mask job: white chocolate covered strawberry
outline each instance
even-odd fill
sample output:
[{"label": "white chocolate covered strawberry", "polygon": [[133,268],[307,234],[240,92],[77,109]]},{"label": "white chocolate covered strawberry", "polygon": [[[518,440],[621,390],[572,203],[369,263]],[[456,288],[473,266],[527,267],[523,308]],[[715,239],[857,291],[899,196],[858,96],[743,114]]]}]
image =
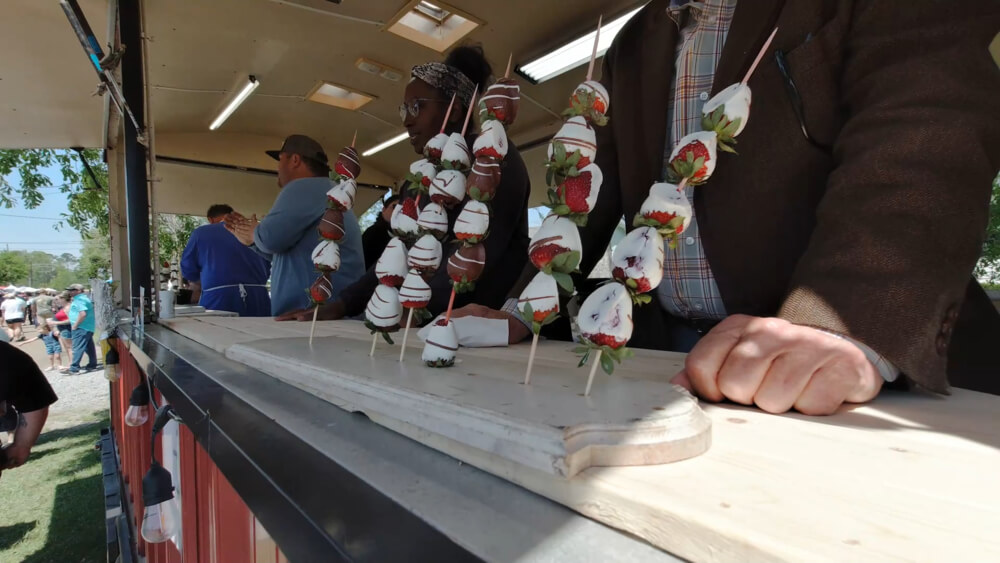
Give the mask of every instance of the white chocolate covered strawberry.
[{"label": "white chocolate covered strawberry", "polygon": [[465,171],[469,169],[471,162],[471,154],[466,141],[460,133],[452,133],[449,137],[442,150],[441,161],[442,165],[448,169]]},{"label": "white chocolate covered strawberry", "polygon": [[549,189],[549,206],[555,214],[571,218],[577,225],[585,226],[587,217],[596,203],[603,180],[603,174],[600,168],[595,164],[591,163],[581,169],[570,168],[569,173],[554,189]]},{"label": "white chocolate covered strawberry", "polygon": [[454,231],[456,238],[470,244],[475,244],[481,242],[484,238],[489,229],[490,211],[486,204],[475,200],[470,199],[464,205],[455,222]]},{"label": "white chocolate covered strawberry", "polygon": [[442,247],[440,241],[432,235],[428,234],[419,238],[410,249],[408,255],[408,264],[409,268],[416,270],[425,276],[429,276],[440,267],[442,256]]},{"label": "white chocolate covered strawberry", "polygon": [[570,106],[564,113],[564,115],[585,117],[588,121],[596,125],[605,125],[607,121],[606,114],[610,104],[610,98],[606,89],[599,81],[589,80],[579,84],[570,99]]},{"label": "white chocolate covered strawberry", "polygon": [[734,153],[730,145],[735,143],[735,137],[741,133],[748,122],[751,104],[751,89],[743,83],[736,83],[719,92],[705,103],[702,109],[702,128],[706,131],[713,131],[718,135],[718,148]]},{"label": "white chocolate covered strawberry", "polygon": [[406,247],[402,240],[398,237],[394,237],[389,241],[377,262],[375,268],[375,274],[380,284],[388,285],[394,287],[399,287],[402,283],[408,271],[408,264]]},{"label": "white chocolate covered strawberry", "polygon": [[370,328],[383,332],[392,332],[398,328],[402,313],[398,290],[394,287],[380,284],[376,288],[366,307],[365,316]]},{"label": "white chocolate covered strawberry", "polygon": [[343,211],[349,210],[353,207],[357,190],[357,183],[353,178],[345,177],[334,185],[327,193],[328,203],[332,208]]},{"label": "white chocolate covered strawberry", "polygon": [[391,228],[396,235],[407,240],[413,240],[419,233],[419,227],[417,223],[418,215],[418,210],[414,199],[406,199],[396,206],[392,213],[390,223]]},{"label": "white chocolate covered strawberry", "polygon": [[660,182],[652,185],[649,193],[633,222],[633,226],[647,226],[656,228],[673,243],[672,235],[679,235],[687,229],[694,214],[693,208],[686,194],[674,184],[666,182]]},{"label": "white chocolate covered strawberry", "polygon": [[616,350],[625,346],[631,337],[633,332],[632,309],[632,301],[626,288],[618,283],[608,283],[595,290],[581,305],[577,321],[582,337],[597,347],[606,346],[612,350]]},{"label": "white chocolate covered strawberry", "polygon": [[444,237],[448,231],[448,218],[446,212],[440,204],[432,202],[426,205],[420,213],[418,217],[417,223],[420,228],[422,233],[431,234],[440,239]]},{"label": "white chocolate covered strawberry", "polygon": [[312,254],[312,260],[315,268],[322,272],[335,272],[340,268],[341,260],[339,245],[335,241],[329,240],[321,240],[315,248]]},{"label": "white chocolate covered strawberry", "polygon": [[633,295],[633,299],[640,303],[650,300],[650,296],[639,296],[660,285],[663,276],[664,252],[664,242],[658,231],[652,227],[638,227],[627,234],[618,244],[613,253],[611,261],[613,278],[626,286]]},{"label": "white chocolate covered strawberry", "polygon": [[418,309],[422,309],[426,307],[432,296],[432,290],[418,270],[410,270],[404,279],[399,291],[401,305],[405,308]]},{"label": "white chocolate covered strawberry", "polygon": [[529,258],[536,268],[547,273],[555,272],[569,273],[575,270],[580,262],[582,247],[581,241],[576,224],[569,219],[552,214],[548,214],[532,238],[529,247]]},{"label": "white chocolate covered strawberry", "polygon": [[355,179],[360,175],[361,170],[360,159],[355,148],[350,146],[345,148],[339,154],[337,160],[334,165],[334,171],[338,176]]},{"label": "white chocolate covered strawberry", "polygon": [[432,162],[425,158],[416,161],[411,164],[409,169],[409,173],[405,179],[412,184],[419,192],[426,193],[429,189],[431,184],[437,173],[437,168]]},{"label": "white chocolate covered strawberry", "polygon": [[452,321],[446,321],[442,318],[432,325],[425,341],[425,345],[422,354],[422,359],[428,367],[448,367],[453,365],[459,345],[457,332]]},{"label": "white chocolate covered strawberry", "polygon": [[444,133],[439,133],[428,141],[424,148],[423,154],[430,162],[436,165],[441,164],[442,160],[442,153],[445,146],[449,139],[448,135]]},{"label": "white chocolate covered strawberry", "polygon": [[429,194],[432,201],[440,204],[448,208],[452,207],[464,199],[466,190],[466,177],[464,173],[458,170],[445,169],[439,172],[432,183]]},{"label": "white chocolate covered strawberry", "polygon": [[688,184],[695,185],[701,184],[707,181],[715,170],[717,159],[717,134],[713,131],[700,131],[684,136],[675,146],[669,158],[669,165],[672,172],[678,179],[687,178]]},{"label": "white chocolate covered strawberry", "polygon": [[506,132],[502,123],[496,120],[490,120],[484,122],[482,126],[482,131],[475,141],[473,147],[473,152],[476,157],[487,156],[501,160],[506,156],[508,149],[508,140]]},{"label": "white chocolate covered strawberry", "polygon": [[525,322],[532,323],[533,332],[537,333],[543,325],[553,321],[560,311],[558,284],[553,276],[539,271],[518,297],[518,309]]},{"label": "white chocolate covered strawberry", "polygon": [[578,168],[582,168],[591,162],[596,155],[596,134],[583,116],[575,116],[566,121],[553,138],[549,145],[547,154],[550,161],[558,154],[557,144],[563,145],[566,155],[570,156],[577,152],[580,152],[580,159],[576,164]]}]

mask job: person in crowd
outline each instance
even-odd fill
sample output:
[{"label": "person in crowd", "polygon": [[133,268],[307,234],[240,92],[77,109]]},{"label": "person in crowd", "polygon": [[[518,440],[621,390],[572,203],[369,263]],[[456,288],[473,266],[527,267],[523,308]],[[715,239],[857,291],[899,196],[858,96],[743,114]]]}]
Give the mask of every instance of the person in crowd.
[{"label": "person in crowd", "polygon": [[35,291],[25,292],[23,297],[26,301],[26,321],[29,326],[37,326],[37,319],[35,313],[35,301],[40,292],[36,290]]},{"label": "person in crowd", "polygon": [[18,343],[17,347],[22,347],[27,344],[36,341],[41,340],[44,344],[50,365],[45,371],[53,371],[66,369],[61,362],[61,356],[62,350],[58,336],[58,332],[47,322],[39,323],[39,335],[33,338]]},{"label": "person in crowd", "polygon": [[22,326],[25,321],[27,306],[26,301],[18,294],[8,295],[1,306],[4,320],[7,326],[7,332],[9,337],[12,342],[20,341],[24,339]]},{"label": "person in crowd", "polygon": [[96,319],[93,304],[82,285],[74,284],[67,289],[72,300],[70,306],[68,316],[71,324],[72,358],[69,368],[60,371],[64,373],[75,374],[81,373],[81,361],[85,353],[90,361],[83,371],[93,371],[101,367],[98,362],[94,340],[94,333],[96,329]]},{"label": "person in crowd", "polygon": [[[445,133],[460,132],[476,86],[481,93],[491,84],[492,69],[479,46],[460,46],[451,51],[444,62],[432,62],[413,67],[400,109],[400,116],[410,136],[410,141],[416,154],[422,154],[426,143],[440,131],[451,97],[455,96],[455,105],[445,126]],[[508,152],[501,165],[501,180],[491,204],[490,236],[484,241],[487,259],[485,268],[473,291],[456,295],[455,306],[475,302],[499,307],[527,261],[528,233],[528,207],[530,183],[525,165],[519,152],[513,144],[509,144]],[[361,315],[378,282],[372,266],[359,282],[344,290],[339,298],[328,301],[320,310],[318,319],[330,320]],[[445,264],[458,245],[446,246],[441,266],[429,282],[433,297],[427,307],[432,314],[442,314],[447,308],[452,287]],[[312,320],[312,311],[303,309],[281,316],[279,320]],[[448,212],[449,230],[453,232],[454,222],[464,204],[459,203]],[[477,127],[470,126],[467,138],[468,146],[473,147]],[[403,200],[416,197],[408,186]],[[423,197],[420,204],[425,205],[428,199]]]},{"label": "person in crowd", "polygon": [[[307,291],[318,275],[313,265],[312,254],[319,240],[316,229],[327,207],[327,193],[331,187],[329,160],[321,145],[306,135],[290,135],[281,148],[266,153],[278,161],[278,184],[281,190],[272,208],[264,218],[258,221],[256,217],[247,218],[238,213],[233,212],[224,224],[240,241],[272,263],[271,290],[271,311],[274,316],[307,307],[310,301]],[[364,274],[364,261],[361,232],[354,214],[348,210],[344,215],[345,237],[340,241],[341,267],[331,278],[334,297]]]},{"label": "person in crowd", "polygon": [[37,326],[42,326],[48,324],[48,320],[54,315],[53,305],[55,297],[55,292],[48,290],[40,290],[39,295],[36,297],[33,305],[37,321]]},{"label": "person in crowd", "polygon": [[[1000,394],[1000,318],[970,274],[982,248],[992,182],[1000,165],[1000,74],[987,49],[1000,27],[1000,6],[984,0],[963,3],[961,10],[942,10],[940,4],[858,3],[836,0],[805,4],[719,0],[692,2],[654,0],[627,23],[605,56],[602,82],[610,93],[609,125],[597,128],[597,162],[605,177],[594,212],[582,232],[584,275],[592,269],[623,215],[630,224],[653,183],[666,179],[672,149],[685,135],[702,129],[702,107],[711,96],[743,78],[774,27],[778,32],[748,83],[754,100],[734,154],[720,151],[708,184],[683,188],[694,217],[664,261],[664,278],[649,305],[634,308],[633,346],[691,352],[674,380],[708,401],[728,400],[774,412],[833,413],[841,404],[871,401],[887,381],[944,393],[951,384]],[[508,319],[511,343],[530,334],[508,303],[503,312],[475,306],[456,313]],[[510,297],[528,282],[524,276]]]},{"label": "person in crowd", "polygon": [[[71,361],[72,357],[72,337],[71,324],[69,320],[69,311],[72,299],[68,291],[63,291],[58,295],[54,301],[54,316],[48,321],[53,327],[55,332],[58,336],[61,349],[67,354],[67,361]],[[62,364],[62,357],[60,353],[60,364]]]},{"label": "person in crowd", "polygon": [[271,270],[271,264],[227,232],[224,222],[233,209],[227,204],[215,204],[206,211],[209,224],[198,227],[192,233],[182,255],[181,270],[183,277],[189,281],[193,292],[192,298],[199,296],[197,303],[206,309],[235,312],[241,316],[271,316],[271,303],[266,284]]},{"label": "person in crowd", "polygon": [[391,216],[399,200],[399,194],[394,194],[383,201],[381,210],[374,223],[365,230],[362,237],[366,269],[371,269],[376,263],[390,240],[393,236],[390,225]]},{"label": "person in crowd", "polygon": [[0,342],[0,384],[0,419],[7,418],[8,414],[14,414],[13,419],[17,421],[19,413],[23,419],[24,423],[16,426],[13,443],[0,448],[0,476],[3,471],[20,467],[26,463],[46,421],[49,406],[57,401],[57,397],[41,371],[30,356],[8,343]]}]

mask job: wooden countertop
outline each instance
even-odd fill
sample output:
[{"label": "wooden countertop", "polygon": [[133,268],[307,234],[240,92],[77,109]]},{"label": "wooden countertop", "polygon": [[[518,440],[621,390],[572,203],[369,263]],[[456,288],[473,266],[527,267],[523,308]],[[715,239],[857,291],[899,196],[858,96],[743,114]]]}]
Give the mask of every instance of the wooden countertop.
[{"label": "wooden countertop", "polygon": [[[754,409],[729,405],[702,405],[713,424],[712,447],[702,456],[670,464],[638,467],[590,468],[568,480],[521,468],[480,452],[453,450],[453,445],[425,442],[609,525],[626,530],[675,555],[697,561],[979,561],[1000,559],[1000,540],[995,532],[1000,516],[1000,397],[955,389],[950,397],[886,391],[870,405],[845,407],[835,416],[769,415]],[[224,354],[231,345],[267,339],[308,335],[308,323],[277,323],[270,319],[234,318],[188,318],[163,321],[166,326]],[[665,382],[683,365],[682,354],[640,351],[615,375]],[[550,369],[573,370],[583,383],[587,372],[576,369],[569,343],[542,342],[536,364]],[[512,363],[524,362],[528,346],[460,351],[460,356]],[[319,322],[316,335],[371,341],[360,322]],[[411,337],[414,359],[421,344]],[[601,384],[600,375],[593,393],[599,393]]]}]

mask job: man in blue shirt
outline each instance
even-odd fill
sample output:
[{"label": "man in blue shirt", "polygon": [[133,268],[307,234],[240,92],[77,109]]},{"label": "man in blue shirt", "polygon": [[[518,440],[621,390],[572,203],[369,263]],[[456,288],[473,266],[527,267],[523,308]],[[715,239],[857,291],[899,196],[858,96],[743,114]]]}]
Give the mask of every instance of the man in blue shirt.
[{"label": "man in blue shirt", "polygon": [[[273,315],[308,307],[310,303],[307,291],[318,275],[312,263],[312,252],[320,240],[316,228],[327,207],[326,193],[333,186],[328,176],[330,170],[327,156],[318,142],[304,135],[290,135],[279,150],[266,153],[278,161],[278,184],[282,189],[269,213],[259,221],[254,217],[248,219],[237,213],[231,214],[225,225],[243,243],[271,262],[271,310]],[[341,290],[357,281],[365,272],[361,233],[355,215],[349,211],[344,213],[345,238],[340,241],[341,268],[331,278],[333,288],[332,299],[337,299]]]},{"label": "man in blue shirt", "polygon": [[181,266],[182,275],[192,283],[195,297],[200,294],[199,304],[206,309],[228,311],[244,316],[270,316],[271,303],[266,285],[271,269],[270,263],[242,244],[227,231],[224,224],[225,217],[234,211],[229,205],[217,204],[210,207],[207,214],[209,224],[199,227],[193,231],[182,255]]},{"label": "man in blue shirt", "polygon": [[71,324],[72,342],[72,361],[70,367],[61,373],[77,374],[81,373],[80,363],[85,352],[90,360],[84,371],[93,371],[99,368],[94,340],[94,333],[96,329],[96,319],[92,301],[84,292],[84,287],[79,284],[74,284],[67,288],[72,299],[68,315]]}]

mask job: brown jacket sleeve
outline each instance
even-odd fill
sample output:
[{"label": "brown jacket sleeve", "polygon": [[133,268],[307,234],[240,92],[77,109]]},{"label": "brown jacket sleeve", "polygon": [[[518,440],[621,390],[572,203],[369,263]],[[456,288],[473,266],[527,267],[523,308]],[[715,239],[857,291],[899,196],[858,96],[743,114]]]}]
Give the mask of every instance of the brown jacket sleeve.
[{"label": "brown jacket sleeve", "polygon": [[918,384],[938,392],[946,391],[945,363],[952,330],[972,270],[982,248],[992,181],[1000,159],[1000,72],[986,49],[1000,28],[1000,13],[996,2],[972,1],[959,4],[876,2],[857,2],[845,39],[843,67],[839,87],[847,118],[834,146],[835,165],[816,213],[816,225],[807,249],[798,262],[779,316],[791,321],[851,335],[887,358]]}]

